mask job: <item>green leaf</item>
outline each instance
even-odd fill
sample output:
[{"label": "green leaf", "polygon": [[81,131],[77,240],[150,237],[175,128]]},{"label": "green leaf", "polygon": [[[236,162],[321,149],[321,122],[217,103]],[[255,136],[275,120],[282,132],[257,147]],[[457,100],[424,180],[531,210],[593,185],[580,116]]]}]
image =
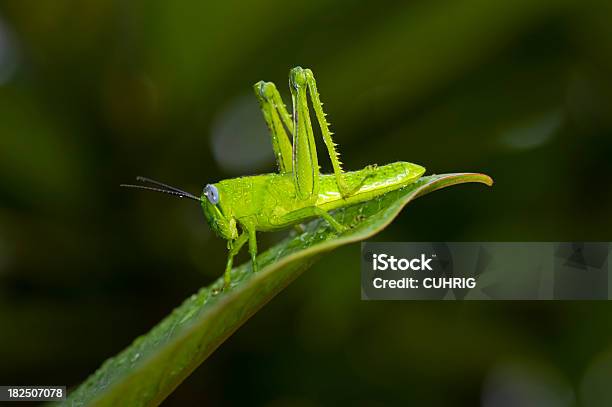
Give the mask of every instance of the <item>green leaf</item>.
[{"label": "green leaf", "polygon": [[307,224],[304,232],[290,237],[258,256],[260,272],[252,274],[250,264],[245,264],[234,269],[231,289],[221,291],[224,282],[222,278],[190,297],[148,333],[136,339],[130,346],[115,357],[108,360],[90,377],[68,397],[64,405],[79,406],[83,405],[112,406],[119,405],[142,406],[158,405],[227,338],[258,310],[306,269],[323,253],[343,245],[369,238],[383,229],[394,219],[408,202],[427,193],[452,185],[469,182],[479,182],[492,186],[492,179],[484,174],[461,173],[425,176],[413,184],[370,201],[335,211],[332,215],[343,224],[350,225],[351,229],[340,235],[335,234],[323,220],[315,220]]}]

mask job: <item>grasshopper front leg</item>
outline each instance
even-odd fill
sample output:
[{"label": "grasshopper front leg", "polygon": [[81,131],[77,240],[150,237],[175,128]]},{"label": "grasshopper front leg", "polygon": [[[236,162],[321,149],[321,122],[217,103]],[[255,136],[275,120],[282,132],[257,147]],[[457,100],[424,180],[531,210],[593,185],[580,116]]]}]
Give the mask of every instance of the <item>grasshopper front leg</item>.
[{"label": "grasshopper front leg", "polygon": [[243,227],[243,231],[238,238],[233,241],[228,242],[229,251],[228,258],[224,275],[224,288],[228,288],[231,283],[231,272],[233,265],[233,259],[236,254],[237,255],[248,239],[249,245],[249,252],[252,264],[252,271],[255,272],[259,269],[256,262],[257,250],[256,233],[254,228],[250,227]]},{"label": "grasshopper front leg", "polygon": [[249,238],[248,234],[243,231],[241,235],[237,239],[233,241],[229,241],[228,244],[229,251],[228,256],[226,267],[224,275],[224,288],[229,288],[231,281],[231,272],[233,265],[233,258],[240,250]]}]

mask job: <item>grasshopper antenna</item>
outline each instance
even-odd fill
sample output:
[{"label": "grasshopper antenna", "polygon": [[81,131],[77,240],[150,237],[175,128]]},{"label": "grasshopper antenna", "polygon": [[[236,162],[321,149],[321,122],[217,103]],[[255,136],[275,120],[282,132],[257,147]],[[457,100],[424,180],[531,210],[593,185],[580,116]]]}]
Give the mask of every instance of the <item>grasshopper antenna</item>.
[{"label": "grasshopper antenna", "polygon": [[187,198],[198,201],[201,201],[201,198],[195,196],[195,195],[163,183],[142,176],[138,176],[136,180],[144,183],[148,183],[158,186],[154,187],[140,185],[124,184],[120,184],[121,187],[132,188],[164,193],[182,198]]}]

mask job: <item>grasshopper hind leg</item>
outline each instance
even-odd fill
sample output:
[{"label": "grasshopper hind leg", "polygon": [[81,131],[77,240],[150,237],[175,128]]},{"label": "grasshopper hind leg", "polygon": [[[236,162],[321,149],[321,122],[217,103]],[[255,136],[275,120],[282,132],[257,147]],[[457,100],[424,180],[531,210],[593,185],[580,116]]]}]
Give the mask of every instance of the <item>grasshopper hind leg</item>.
[{"label": "grasshopper hind leg", "polygon": [[[332,133],[323,110],[314,76],[311,70],[297,67],[290,70],[290,83],[294,107],[294,161],[293,165],[295,174],[307,173],[311,170],[315,170],[318,176],[319,171],[315,148],[314,137],[310,120],[306,93],[309,93],[311,101],[332,166],[338,189],[345,198],[351,195],[357,190],[348,186],[336,146],[332,138]],[[302,140],[302,144],[310,146],[314,156],[296,154],[295,148],[300,148],[299,139],[308,138],[308,143]],[[296,183],[300,184],[300,179],[296,179]],[[313,193],[317,193],[316,184]]]},{"label": "grasshopper hind leg", "polygon": [[260,104],[261,109],[267,125],[269,129],[274,152],[280,173],[289,173],[293,171],[292,156],[292,144],[287,133],[293,136],[293,122],[291,116],[287,110],[278,91],[273,83],[261,81],[254,85],[255,94]]},{"label": "grasshopper hind leg", "polygon": [[349,229],[348,227],[342,224],[332,217],[329,213],[322,209],[316,206],[309,206],[307,207],[290,212],[284,215],[280,220],[281,223],[295,223],[302,222],[304,219],[316,217],[320,217],[326,220],[329,225],[338,233],[342,233]]}]

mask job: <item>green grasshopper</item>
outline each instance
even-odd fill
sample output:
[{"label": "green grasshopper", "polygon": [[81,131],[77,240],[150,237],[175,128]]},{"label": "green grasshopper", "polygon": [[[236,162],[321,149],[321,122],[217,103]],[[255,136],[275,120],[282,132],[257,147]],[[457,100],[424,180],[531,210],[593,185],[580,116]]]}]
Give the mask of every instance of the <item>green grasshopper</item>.
[{"label": "green grasshopper", "polygon": [[[257,249],[256,232],[273,231],[299,225],[310,218],[321,217],[339,234],[348,229],[332,217],[329,211],[366,201],[413,183],[425,173],[425,167],[406,162],[398,162],[382,166],[370,165],[359,171],[344,172],[322,106],[312,70],[296,67],[290,70],[289,81],[294,114],[289,114],[274,83],[261,81],[253,86],[270,133],[279,172],[224,180],[205,186],[200,198],[179,189],[144,177],[137,177],[138,181],[152,184],[157,187],[121,184],[122,186],[152,190],[200,201],[206,219],[212,229],[221,237],[227,240],[229,252],[224,277],[225,288],[230,287],[233,258],[248,240],[253,273],[257,271]],[[319,166],[309,108],[308,94],[333,168],[333,174],[321,174]]]}]

